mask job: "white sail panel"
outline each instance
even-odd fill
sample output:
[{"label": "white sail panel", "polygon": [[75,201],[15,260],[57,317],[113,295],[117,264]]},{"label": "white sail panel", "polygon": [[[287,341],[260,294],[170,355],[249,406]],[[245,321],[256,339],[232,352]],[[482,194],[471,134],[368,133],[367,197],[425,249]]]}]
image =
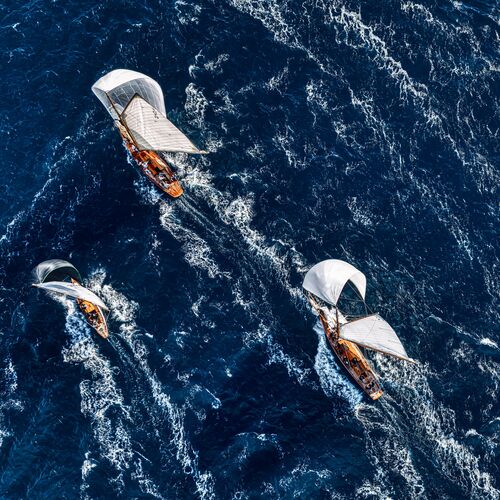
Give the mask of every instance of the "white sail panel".
[{"label": "white sail panel", "polygon": [[72,297],[76,299],[81,299],[89,302],[107,311],[109,310],[99,297],[89,290],[77,284],[65,282],[51,281],[53,282],[34,284],[33,286],[52,292]]},{"label": "white sail panel", "polygon": [[54,281],[60,281],[68,277],[74,278],[78,281],[82,280],[79,272],[72,264],[67,261],[60,259],[50,259],[39,264],[33,271],[33,275],[37,282]]},{"label": "white sail panel", "polygon": [[170,121],[147,102],[139,96],[136,95],[130,102],[122,114],[121,119],[126,125],[131,136],[140,150],[150,150],[170,152],[201,153],[187,137],[174,125]]},{"label": "white sail panel", "polygon": [[395,332],[389,324],[382,318],[377,313],[348,323],[340,326],[340,338],[374,350],[412,362],[414,362],[407,354],[400,340]]},{"label": "white sail panel", "polygon": [[105,107],[109,113],[114,119],[118,119],[120,114],[134,96],[139,95],[148,103],[165,116],[166,112],[163,93],[159,84],[154,80],[146,75],[135,71],[123,69],[117,69],[108,73],[101,78],[92,86],[92,90]]},{"label": "white sail panel", "polygon": [[321,262],[312,267],[305,276],[302,287],[312,293],[329,304],[336,305],[339,298],[346,283],[349,281],[354,285],[362,298],[365,299],[366,287],[366,276],[350,264],[344,261],[336,259],[330,259]]}]

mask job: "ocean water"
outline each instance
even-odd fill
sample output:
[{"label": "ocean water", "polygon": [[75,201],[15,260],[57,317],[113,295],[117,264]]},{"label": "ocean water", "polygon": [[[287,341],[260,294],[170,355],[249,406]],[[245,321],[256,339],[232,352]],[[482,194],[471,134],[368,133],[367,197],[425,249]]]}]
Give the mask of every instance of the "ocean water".
[{"label": "ocean water", "polygon": [[[500,498],[499,461],[500,338],[498,324],[499,10],[495,0],[446,1],[262,0],[92,1],[7,0],[0,5],[1,80],[0,133],[2,153],[0,195],[0,492],[1,498],[327,499]],[[417,365],[409,366],[376,354],[369,355],[386,392],[376,404],[366,399],[339,368],[300,291],[303,275],[310,266],[326,258],[341,258],[354,264],[368,276],[367,302],[393,325]],[[170,118],[210,154],[204,157],[172,156],[186,193],[176,202],[165,197],[137,173],[100,102],[91,94],[90,85],[107,71],[122,67],[142,71],[161,82]],[[111,308],[109,343],[92,333],[71,301],[55,300],[29,287],[31,268],[48,257],[69,259]]]}]

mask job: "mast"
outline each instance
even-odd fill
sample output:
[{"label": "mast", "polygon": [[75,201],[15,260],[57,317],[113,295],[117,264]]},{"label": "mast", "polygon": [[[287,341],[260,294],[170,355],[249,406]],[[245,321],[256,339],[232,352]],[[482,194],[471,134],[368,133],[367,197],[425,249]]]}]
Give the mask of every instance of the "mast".
[{"label": "mast", "polygon": [[106,96],[110,103],[114,111],[118,117],[118,120],[121,125],[125,128],[130,139],[136,148],[139,149],[139,148],[137,144],[126,123],[121,119],[121,115],[118,111],[114,103],[107,92],[106,91]]},{"label": "mast", "polygon": [[336,337],[338,341],[340,334],[340,328],[338,312],[338,308],[336,307],[335,306],[336,316]]},{"label": "mast", "polygon": [[121,122],[120,117],[120,113],[118,113],[118,111],[114,103],[107,92],[105,92],[105,94],[107,98],[113,109],[118,117],[118,118]]}]

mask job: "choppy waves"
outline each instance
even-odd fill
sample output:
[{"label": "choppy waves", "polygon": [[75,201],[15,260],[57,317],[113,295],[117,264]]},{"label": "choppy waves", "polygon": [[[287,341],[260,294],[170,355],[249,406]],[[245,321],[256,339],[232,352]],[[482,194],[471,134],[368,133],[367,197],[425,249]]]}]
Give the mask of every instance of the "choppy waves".
[{"label": "choppy waves", "polygon": [[[52,458],[47,467],[66,475],[63,462],[78,462],[78,485],[67,490],[88,499],[106,495],[158,498],[251,498],[255,496],[359,498],[423,498],[444,497],[499,498],[496,470],[498,431],[496,400],[500,390],[496,303],[499,293],[493,229],[498,215],[496,157],[498,52],[492,45],[499,32],[489,1],[476,6],[458,2],[431,6],[405,1],[373,6],[352,2],[234,1],[121,6],[110,17],[107,6],[96,5],[83,13],[71,2],[50,19],[39,8],[1,11],[12,83],[20,81],[21,57],[35,56],[55,70],[38,75],[38,61],[32,67],[26,93],[36,81],[47,101],[37,106],[38,93],[25,101],[33,127],[52,135],[34,161],[13,166],[33,175],[7,211],[0,241],[2,392],[0,411],[0,448],[7,473],[25,461],[43,480],[48,472],[38,466],[43,443],[29,456],[21,445],[39,420],[28,418],[26,411],[51,399],[51,387],[37,388],[36,374],[59,370],[66,385],[77,379],[80,401],[53,405],[80,422],[80,443],[67,442],[72,456]],[[411,367],[376,355],[371,358],[384,386],[384,397],[372,405],[340,370],[321,329],[307,309],[300,292],[302,275],[311,264],[328,257],[341,257],[359,266],[369,278],[368,300],[393,323],[412,356],[422,361]],[[156,74],[165,90],[170,117],[211,154],[205,157],[169,156],[186,188],[183,198],[169,201],[135,172],[87,89],[97,76],[118,65]],[[24,291],[12,298],[37,260],[65,256],[84,268],[91,288],[110,306],[110,342],[103,342],[90,330],[73,303],[65,301],[64,340],[59,333],[61,306]],[[23,112],[4,121],[7,152],[30,149],[11,132],[16,124],[23,130]],[[25,488],[21,472],[0,484],[10,495],[38,491],[38,479]],[[53,29],[54,40],[39,54],[35,32]],[[82,80],[70,85],[63,78],[77,69]],[[57,44],[67,47],[63,58]]]}]

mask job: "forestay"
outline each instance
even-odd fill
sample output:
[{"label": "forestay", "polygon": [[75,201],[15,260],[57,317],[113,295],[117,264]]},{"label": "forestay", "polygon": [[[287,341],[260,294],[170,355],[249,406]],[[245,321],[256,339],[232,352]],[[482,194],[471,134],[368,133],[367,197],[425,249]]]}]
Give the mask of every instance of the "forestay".
[{"label": "forestay", "polygon": [[77,269],[69,262],[61,259],[51,259],[41,263],[33,270],[33,274],[36,281],[40,283],[47,281],[60,281],[67,277],[75,278],[77,281],[81,281],[81,277]]},{"label": "forestay", "polygon": [[163,93],[161,87],[156,81],[144,74],[134,71],[123,69],[117,69],[108,73],[101,78],[92,86],[92,90],[106,108],[110,115],[116,120],[134,96],[138,95],[165,116],[166,112]]},{"label": "forestay", "polygon": [[397,335],[390,325],[382,318],[377,313],[345,324],[340,327],[340,338],[345,340],[350,341],[367,348],[371,349],[412,362],[414,362],[407,354],[402,344]]},{"label": "forestay", "polygon": [[120,117],[126,125],[129,132],[137,146],[141,150],[150,150],[170,152],[201,153],[191,141],[173,124],[140,96],[136,95],[130,102]]},{"label": "forestay", "polygon": [[87,301],[107,311],[109,310],[99,297],[89,290],[77,284],[64,282],[53,281],[53,282],[35,284],[32,285],[47,291]]},{"label": "forestay", "polygon": [[312,267],[305,276],[303,283],[303,288],[331,305],[336,305],[346,283],[349,281],[354,285],[360,295],[364,301],[366,290],[366,276],[350,264],[344,261],[336,259],[330,259],[321,262]]}]

